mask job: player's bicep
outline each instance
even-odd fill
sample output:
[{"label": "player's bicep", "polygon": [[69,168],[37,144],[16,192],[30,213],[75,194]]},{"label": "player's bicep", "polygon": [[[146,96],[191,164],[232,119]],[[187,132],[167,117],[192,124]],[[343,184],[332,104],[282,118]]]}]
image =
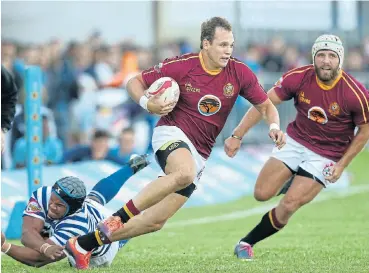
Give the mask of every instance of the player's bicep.
[{"label": "player's bicep", "polygon": [[142,86],[145,88],[143,89],[148,89],[149,86],[147,84],[143,78],[143,77],[142,73],[141,73],[137,75],[132,79],[130,80],[135,80],[142,84]]},{"label": "player's bicep", "polygon": [[369,123],[365,123],[367,124],[362,124],[357,126],[358,128],[358,134],[361,134],[367,136],[365,137],[369,137]]},{"label": "player's bicep", "polygon": [[25,215],[23,218],[22,231],[22,241],[26,241],[30,238],[29,236],[33,237],[35,233],[40,234],[44,226],[44,221],[38,218],[30,216]]},{"label": "player's bicep", "polygon": [[267,94],[269,98],[274,105],[278,105],[282,103],[283,101],[278,95],[274,87],[270,89]]}]

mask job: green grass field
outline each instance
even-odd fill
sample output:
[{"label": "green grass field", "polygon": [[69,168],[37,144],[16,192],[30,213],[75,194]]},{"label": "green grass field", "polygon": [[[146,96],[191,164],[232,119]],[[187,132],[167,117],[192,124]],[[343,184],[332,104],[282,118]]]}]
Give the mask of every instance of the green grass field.
[{"label": "green grass field", "polygon": [[[362,152],[350,167],[354,180],[353,186],[368,185],[360,190],[346,196],[342,194],[331,192],[322,193],[323,200],[308,205],[293,217],[287,227],[279,233],[258,244],[254,249],[256,257],[254,261],[248,262],[237,260],[233,255],[233,248],[237,240],[245,235],[260,219],[262,213],[251,216],[202,224],[181,226],[176,223],[195,218],[214,217],[265,205],[257,202],[250,197],[246,197],[228,204],[197,208],[182,209],[170,222],[168,227],[159,232],[134,239],[122,249],[110,268],[90,270],[88,272],[159,272],[228,272],[232,273],[241,272],[279,272],[283,273],[292,272],[345,272],[369,272],[369,152]],[[53,265],[49,265],[41,269],[36,269],[21,265],[3,254],[2,259],[2,272],[75,272],[65,260]],[[276,203],[276,199],[268,203]]]}]

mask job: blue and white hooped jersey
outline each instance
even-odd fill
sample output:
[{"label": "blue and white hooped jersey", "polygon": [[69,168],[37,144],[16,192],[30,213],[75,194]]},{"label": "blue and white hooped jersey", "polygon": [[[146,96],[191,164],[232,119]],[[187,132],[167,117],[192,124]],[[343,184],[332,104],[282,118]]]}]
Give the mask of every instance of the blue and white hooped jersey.
[{"label": "blue and white hooped jersey", "polygon": [[[107,209],[97,202],[87,197],[80,210],[71,215],[59,220],[55,220],[51,219],[47,216],[48,212],[48,207],[52,189],[50,186],[46,187],[41,187],[33,193],[23,214],[23,216],[29,216],[41,219],[44,223],[44,228],[43,232],[49,234],[49,238],[57,245],[64,246],[71,237],[83,235],[96,230],[98,222],[111,215]],[[108,252],[111,247],[115,248],[117,246],[109,245],[104,245],[94,250],[92,254],[92,259],[104,256]],[[123,246],[121,242],[119,246]]]}]

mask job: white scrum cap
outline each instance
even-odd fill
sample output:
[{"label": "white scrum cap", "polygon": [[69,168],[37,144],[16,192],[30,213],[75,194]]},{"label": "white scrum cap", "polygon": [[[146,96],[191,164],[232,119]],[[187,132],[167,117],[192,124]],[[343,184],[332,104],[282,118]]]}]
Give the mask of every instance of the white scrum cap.
[{"label": "white scrum cap", "polygon": [[329,50],[333,51],[338,54],[339,60],[339,68],[341,69],[343,64],[344,56],[344,48],[342,42],[339,37],[334,35],[325,34],[318,37],[313,45],[312,49],[312,53],[313,65],[314,63],[314,59],[317,52],[321,50]]}]

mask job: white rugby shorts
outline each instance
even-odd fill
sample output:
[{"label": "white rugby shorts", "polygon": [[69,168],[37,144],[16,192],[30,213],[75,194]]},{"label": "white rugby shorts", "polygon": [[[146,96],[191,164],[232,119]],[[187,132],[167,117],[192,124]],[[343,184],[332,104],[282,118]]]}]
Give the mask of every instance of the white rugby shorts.
[{"label": "white rugby shorts", "polygon": [[[175,126],[159,126],[154,129],[152,140],[152,146],[155,154],[164,144],[166,144],[171,141],[176,141],[180,140],[186,143],[189,147],[195,162],[197,175],[195,179],[194,183],[198,182],[201,177],[203,171],[205,167],[206,160],[198,153],[196,149],[192,143],[181,129]],[[158,176],[165,176],[165,174],[162,170]]]},{"label": "white rugby shorts", "polygon": [[[296,172],[299,167],[303,169],[311,174],[317,178],[323,183],[325,187],[329,186],[331,184],[329,181],[325,180],[325,176],[329,176],[330,167],[336,163],[331,160],[317,154],[310,150],[293,139],[287,135],[286,143],[284,147],[280,150],[275,146],[271,156],[283,162],[291,169]],[[339,180],[335,182],[336,184]]]}]

